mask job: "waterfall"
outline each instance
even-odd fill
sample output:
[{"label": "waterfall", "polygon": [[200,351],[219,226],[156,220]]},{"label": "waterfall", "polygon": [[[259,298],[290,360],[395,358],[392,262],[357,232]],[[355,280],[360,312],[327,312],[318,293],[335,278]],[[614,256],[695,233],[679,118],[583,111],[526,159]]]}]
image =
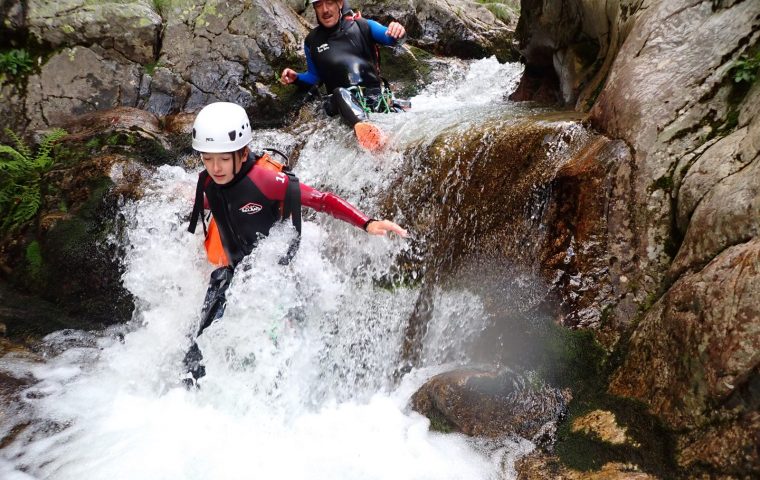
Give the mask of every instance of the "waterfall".
[{"label": "waterfall", "polygon": [[[412,229],[412,239],[376,238],[333,218],[306,212],[300,251],[288,267],[277,263],[293,234],[289,225],[279,225],[240,266],[229,290],[225,315],[197,340],[205,358],[207,374],[197,391],[180,387],[181,362],[198,322],[202,299],[212,268],[205,262],[201,235],[185,232],[198,170],[163,165],[151,177],[140,200],[126,203],[121,210],[127,221],[123,283],[137,301],[132,322],[98,332],[62,331],[49,335],[36,348],[43,362],[9,354],[2,358],[0,371],[16,378],[34,379],[18,401],[0,417],[0,436],[12,439],[0,449],[0,477],[7,479],[233,479],[266,478],[295,479],[515,479],[514,460],[535,448],[530,441],[516,437],[486,440],[429,431],[429,420],[408,408],[409,396],[432,375],[463,364],[489,361],[482,334],[493,329],[494,294],[500,309],[525,299],[469,282],[430,280],[432,305],[417,364],[405,376],[398,375],[407,323],[417,307],[424,270],[399,271],[398,260],[422,255],[413,245],[431,240]],[[395,189],[404,191],[419,158],[408,152],[423,152],[444,132],[466,132],[478,125],[526,114],[525,109],[504,100],[518,82],[521,66],[486,60],[450,63],[447,74],[412,100],[412,112],[375,118],[390,137],[390,148],[379,156],[359,151],[352,134],[338,119],[321,119],[286,130],[255,132],[254,146],[299,151],[295,170],[302,182],[339,194],[374,217],[383,212],[404,226],[413,219],[408,207],[382,212],[381,203]],[[495,266],[491,276],[505,276],[505,271]]]}]

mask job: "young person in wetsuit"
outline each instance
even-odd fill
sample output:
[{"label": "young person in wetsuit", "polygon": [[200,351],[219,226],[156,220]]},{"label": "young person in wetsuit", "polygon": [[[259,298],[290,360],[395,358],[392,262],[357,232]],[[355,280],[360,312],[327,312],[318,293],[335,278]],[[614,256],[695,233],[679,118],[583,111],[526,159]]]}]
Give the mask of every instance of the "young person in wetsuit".
[{"label": "young person in wetsuit", "polygon": [[324,83],[331,99],[324,105],[327,112],[331,116],[339,113],[347,124],[353,128],[368,118],[366,111],[361,107],[362,100],[371,111],[400,110],[401,106],[389,104],[389,97],[383,94],[385,86],[379,70],[378,45],[392,46],[404,41],[406,31],[400,23],[392,22],[386,27],[372,20],[345,15],[344,0],[311,0],[319,25],[306,36],[304,48],[307,64],[307,72],[299,73],[289,68],[284,68],[280,79],[283,84],[294,84],[312,86]]},{"label": "young person in wetsuit", "polygon": [[[233,103],[220,102],[207,105],[198,113],[193,126],[192,148],[200,153],[205,169],[199,176],[194,207],[188,230],[194,233],[199,219],[203,222],[204,209],[210,209],[224,254],[214,262],[224,265],[212,273],[198,335],[223,313],[225,298],[224,293],[231,280],[234,267],[255,248],[260,238],[265,237],[276,222],[291,217],[294,225],[300,236],[301,205],[330,215],[364,230],[370,234],[384,236],[390,231],[405,238],[407,232],[392,221],[372,219],[342,198],[330,192],[321,192],[301,182],[290,172],[267,168],[248,147],[253,138],[248,116],[243,108]],[[194,340],[185,358],[185,365],[189,373],[186,384],[191,385],[206,372],[201,362],[202,356]],[[279,263],[286,264],[295,253],[297,240]],[[213,235],[210,224],[206,237]]]}]

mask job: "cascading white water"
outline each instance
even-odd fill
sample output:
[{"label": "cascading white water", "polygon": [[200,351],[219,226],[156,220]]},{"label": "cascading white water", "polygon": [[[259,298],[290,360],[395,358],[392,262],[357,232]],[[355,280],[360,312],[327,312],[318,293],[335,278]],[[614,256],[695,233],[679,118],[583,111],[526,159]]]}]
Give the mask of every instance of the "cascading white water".
[{"label": "cascading white water", "polygon": [[[467,345],[487,324],[481,298],[471,292],[436,290],[436,307],[424,345],[423,366],[406,375],[399,384],[394,379],[405,327],[419,293],[413,288],[384,289],[375,280],[391,270],[395,258],[409,246],[399,238],[372,238],[359,230],[325,216],[307,215],[299,254],[288,267],[276,263],[290,241],[290,227],[280,225],[245,262],[230,285],[226,314],[198,339],[208,371],[196,392],[179,386],[182,359],[196,325],[211,267],[205,262],[200,235],[186,233],[186,217],[192,201],[196,174],[177,167],[160,167],[148,183],[143,199],[122,207],[128,221],[124,284],[137,300],[132,322],[103,332],[58,331],[44,340],[45,363],[37,363],[7,355],[0,362],[0,369],[16,377],[33,376],[36,382],[22,394],[23,401],[0,417],[0,439],[14,427],[26,425],[0,453],[0,479],[333,479],[514,479],[513,460],[533,448],[529,441],[517,439],[486,442],[428,431],[429,420],[407,408],[408,397],[431,375],[468,361]],[[488,59],[452,67],[451,74],[412,99],[414,110],[402,115],[377,116],[378,121],[391,135],[391,149],[381,157],[359,152],[351,135],[337,119],[323,120],[298,133],[259,132],[255,144],[288,150],[301,136],[309,135],[295,170],[303,182],[338,193],[373,215],[375,194],[388,188],[404,159],[404,147],[430,141],[445,128],[456,128],[516,109],[503,98],[514,88],[521,68]]]}]

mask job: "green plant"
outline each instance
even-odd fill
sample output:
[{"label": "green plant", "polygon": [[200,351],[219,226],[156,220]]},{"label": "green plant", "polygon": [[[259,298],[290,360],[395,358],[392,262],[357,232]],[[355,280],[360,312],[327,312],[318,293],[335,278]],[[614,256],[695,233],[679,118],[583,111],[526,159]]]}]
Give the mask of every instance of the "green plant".
[{"label": "green plant", "polygon": [[495,15],[501,21],[508,24],[519,17],[519,8],[520,10],[519,2],[515,0],[475,0],[479,3],[483,5]]},{"label": "green plant", "polygon": [[157,61],[148,63],[144,66],[145,70],[145,73],[152,76],[155,72],[156,68],[162,67],[164,66],[160,61]]},{"label": "green plant", "polygon": [[33,60],[27,51],[22,49],[13,49],[6,52],[0,53],[0,73],[8,74],[14,77],[28,73],[32,70],[34,64]]},{"label": "green plant", "polygon": [[752,83],[757,79],[758,71],[760,68],[760,51],[752,57],[747,55],[742,55],[739,59],[735,61],[731,69],[733,76],[734,82],[739,83],[743,82]]},{"label": "green plant", "polygon": [[6,128],[6,133],[15,141],[16,148],[0,144],[0,209],[2,213],[0,223],[0,232],[12,232],[33,218],[39,209],[42,201],[41,191],[42,177],[55,163],[55,159],[50,155],[55,142],[67,135],[63,129],[56,129],[52,131],[43,138],[35,155],[19,136]]}]

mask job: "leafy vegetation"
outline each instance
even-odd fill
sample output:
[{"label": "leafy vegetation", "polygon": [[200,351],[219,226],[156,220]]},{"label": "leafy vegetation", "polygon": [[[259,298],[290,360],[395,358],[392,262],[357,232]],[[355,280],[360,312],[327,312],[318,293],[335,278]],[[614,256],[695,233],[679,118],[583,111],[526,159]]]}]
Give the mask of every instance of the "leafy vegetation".
[{"label": "leafy vegetation", "polygon": [[478,3],[482,4],[496,16],[500,20],[505,23],[510,23],[519,17],[519,1],[515,0],[477,0]]},{"label": "leafy vegetation", "polygon": [[55,143],[67,134],[63,129],[55,129],[43,138],[35,155],[19,136],[6,128],[6,134],[14,140],[16,148],[6,145],[0,145],[0,210],[2,214],[0,222],[0,232],[5,233],[14,231],[33,218],[41,206],[42,200],[41,189],[43,175],[50,170],[55,163],[55,159],[50,155]]},{"label": "leafy vegetation", "polygon": [[735,83],[747,82],[751,84],[757,79],[760,68],[760,51],[753,56],[743,55],[735,62],[731,69]]},{"label": "leafy vegetation", "polygon": [[6,74],[15,77],[27,74],[32,70],[34,63],[33,59],[26,50],[20,49],[13,49],[8,51],[0,53],[0,74]]}]

